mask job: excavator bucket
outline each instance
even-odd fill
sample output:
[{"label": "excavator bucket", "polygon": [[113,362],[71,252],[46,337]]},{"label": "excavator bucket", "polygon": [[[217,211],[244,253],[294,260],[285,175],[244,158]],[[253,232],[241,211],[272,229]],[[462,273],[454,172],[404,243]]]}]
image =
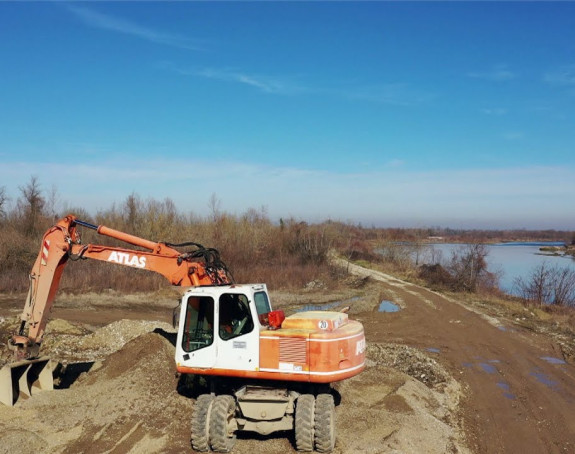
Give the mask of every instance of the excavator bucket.
[{"label": "excavator bucket", "polygon": [[46,357],[36,359],[21,361],[5,365],[0,371],[0,402],[6,405],[11,406],[15,405],[18,399],[26,399],[41,391],[48,390],[53,390],[53,377],[51,360]]}]

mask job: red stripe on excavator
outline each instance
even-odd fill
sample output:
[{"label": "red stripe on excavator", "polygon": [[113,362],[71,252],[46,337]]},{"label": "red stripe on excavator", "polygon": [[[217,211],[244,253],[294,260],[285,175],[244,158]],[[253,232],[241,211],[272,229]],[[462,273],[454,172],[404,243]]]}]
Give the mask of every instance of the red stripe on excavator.
[{"label": "red stripe on excavator", "polygon": [[46,266],[49,253],[50,240],[45,240],[43,244],[42,250],[41,263],[42,265]]}]

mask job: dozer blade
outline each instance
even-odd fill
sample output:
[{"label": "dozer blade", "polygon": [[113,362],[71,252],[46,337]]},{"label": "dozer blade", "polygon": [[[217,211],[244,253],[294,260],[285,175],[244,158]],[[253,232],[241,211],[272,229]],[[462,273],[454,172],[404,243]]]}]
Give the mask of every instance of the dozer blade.
[{"label": "dozer blade", "polygon": [[0,371],[0,402],[6,405],[11,406],[15,405],[18,399],[26,399],[39,392],[45,390],[53,390],[53,377],[51,361],[46,357],[36,359],[21,361],[5,365]]}]

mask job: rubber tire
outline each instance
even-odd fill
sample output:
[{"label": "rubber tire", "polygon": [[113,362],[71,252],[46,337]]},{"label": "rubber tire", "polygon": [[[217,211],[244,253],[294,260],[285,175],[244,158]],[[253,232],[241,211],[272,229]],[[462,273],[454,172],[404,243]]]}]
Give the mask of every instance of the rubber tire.
[{"label": "rubber tire", "polygon": [[236,434],[229,432],[228,426],[230,421],[235,417],[236,403],[235,398],[230,395],[220,395],[215,398],[211,410],[209,431],[210,437],[210,444],[214,452],[230,452],[234,447],[236,440]]},{"label": "rubber tire", "polygon": [[299,451],[309,452],[313,451],[314,437],[314,425],[315,397],[310,394],[304,394],[299,396],[296,402],[295,421],[295,435],[296,449]]},{"label": "rubber tire", "polygon": [[214,396],[210,394],[204,394],[197,397],[192,415],[191,424],[191,444],[193,449],[200,452],[204,452],[209,451],[210,446],[209,441],[209,433],[211,409],[213,404]]},{"label": "rubber tire", "polygon": [[336,437],[335,410],[335,406],[333,396],[330,394],[319,394],[316,399],[314,418],[315,431],[314,433],[315,449],[321,453],[328,453],[334,450]]}]

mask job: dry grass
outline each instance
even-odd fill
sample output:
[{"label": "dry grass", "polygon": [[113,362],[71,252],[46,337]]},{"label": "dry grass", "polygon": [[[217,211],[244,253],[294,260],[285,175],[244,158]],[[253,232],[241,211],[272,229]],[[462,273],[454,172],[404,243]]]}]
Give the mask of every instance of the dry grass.
[{"label": "dry grass", "polygon": [[[273,224],[264,211],[249,210],[240,217],[215,211],[209,218],[199,218],[180,214],[169,200],[161,202],[152,200],[144,201],[132,194],[123,205],[99,213],[93,218],[85,213],[77,217],[95,225],[103,225],[153,241],[175,243],[193,242],[218,249],[237,282],[267,282],[270,287],[289,289],[303,288],[309,281],[320,280],[334,287],[340,278],[330,267],[327,260],[328,251],[347,237],[342,231],[342,225],[330,223],[311,225],[293,220],[281,220],[279,225]],[[32,224],[42,227],[34,230],[22,229],[21,225],[29,225],[32,221],[23,219],[15,213],[0,220],[0,292],[24,292],[28,286],[28,274],[39,251],[43,233],[55,222],[48,216],[38,216]],[[61,284],[61,289],[71,292],[85,292],[111,289],[128,292],[141,291],[146,292],[155,291],[165,285],[163,278],[150,273],[125,267],[89,261],[68,262]],[[110,238],[100,236],[92,230],[81,228],[83,243],[104,244],[110,246],[126,247],[126,244]],[[182,246],[182,253],[191,248]]]}]

